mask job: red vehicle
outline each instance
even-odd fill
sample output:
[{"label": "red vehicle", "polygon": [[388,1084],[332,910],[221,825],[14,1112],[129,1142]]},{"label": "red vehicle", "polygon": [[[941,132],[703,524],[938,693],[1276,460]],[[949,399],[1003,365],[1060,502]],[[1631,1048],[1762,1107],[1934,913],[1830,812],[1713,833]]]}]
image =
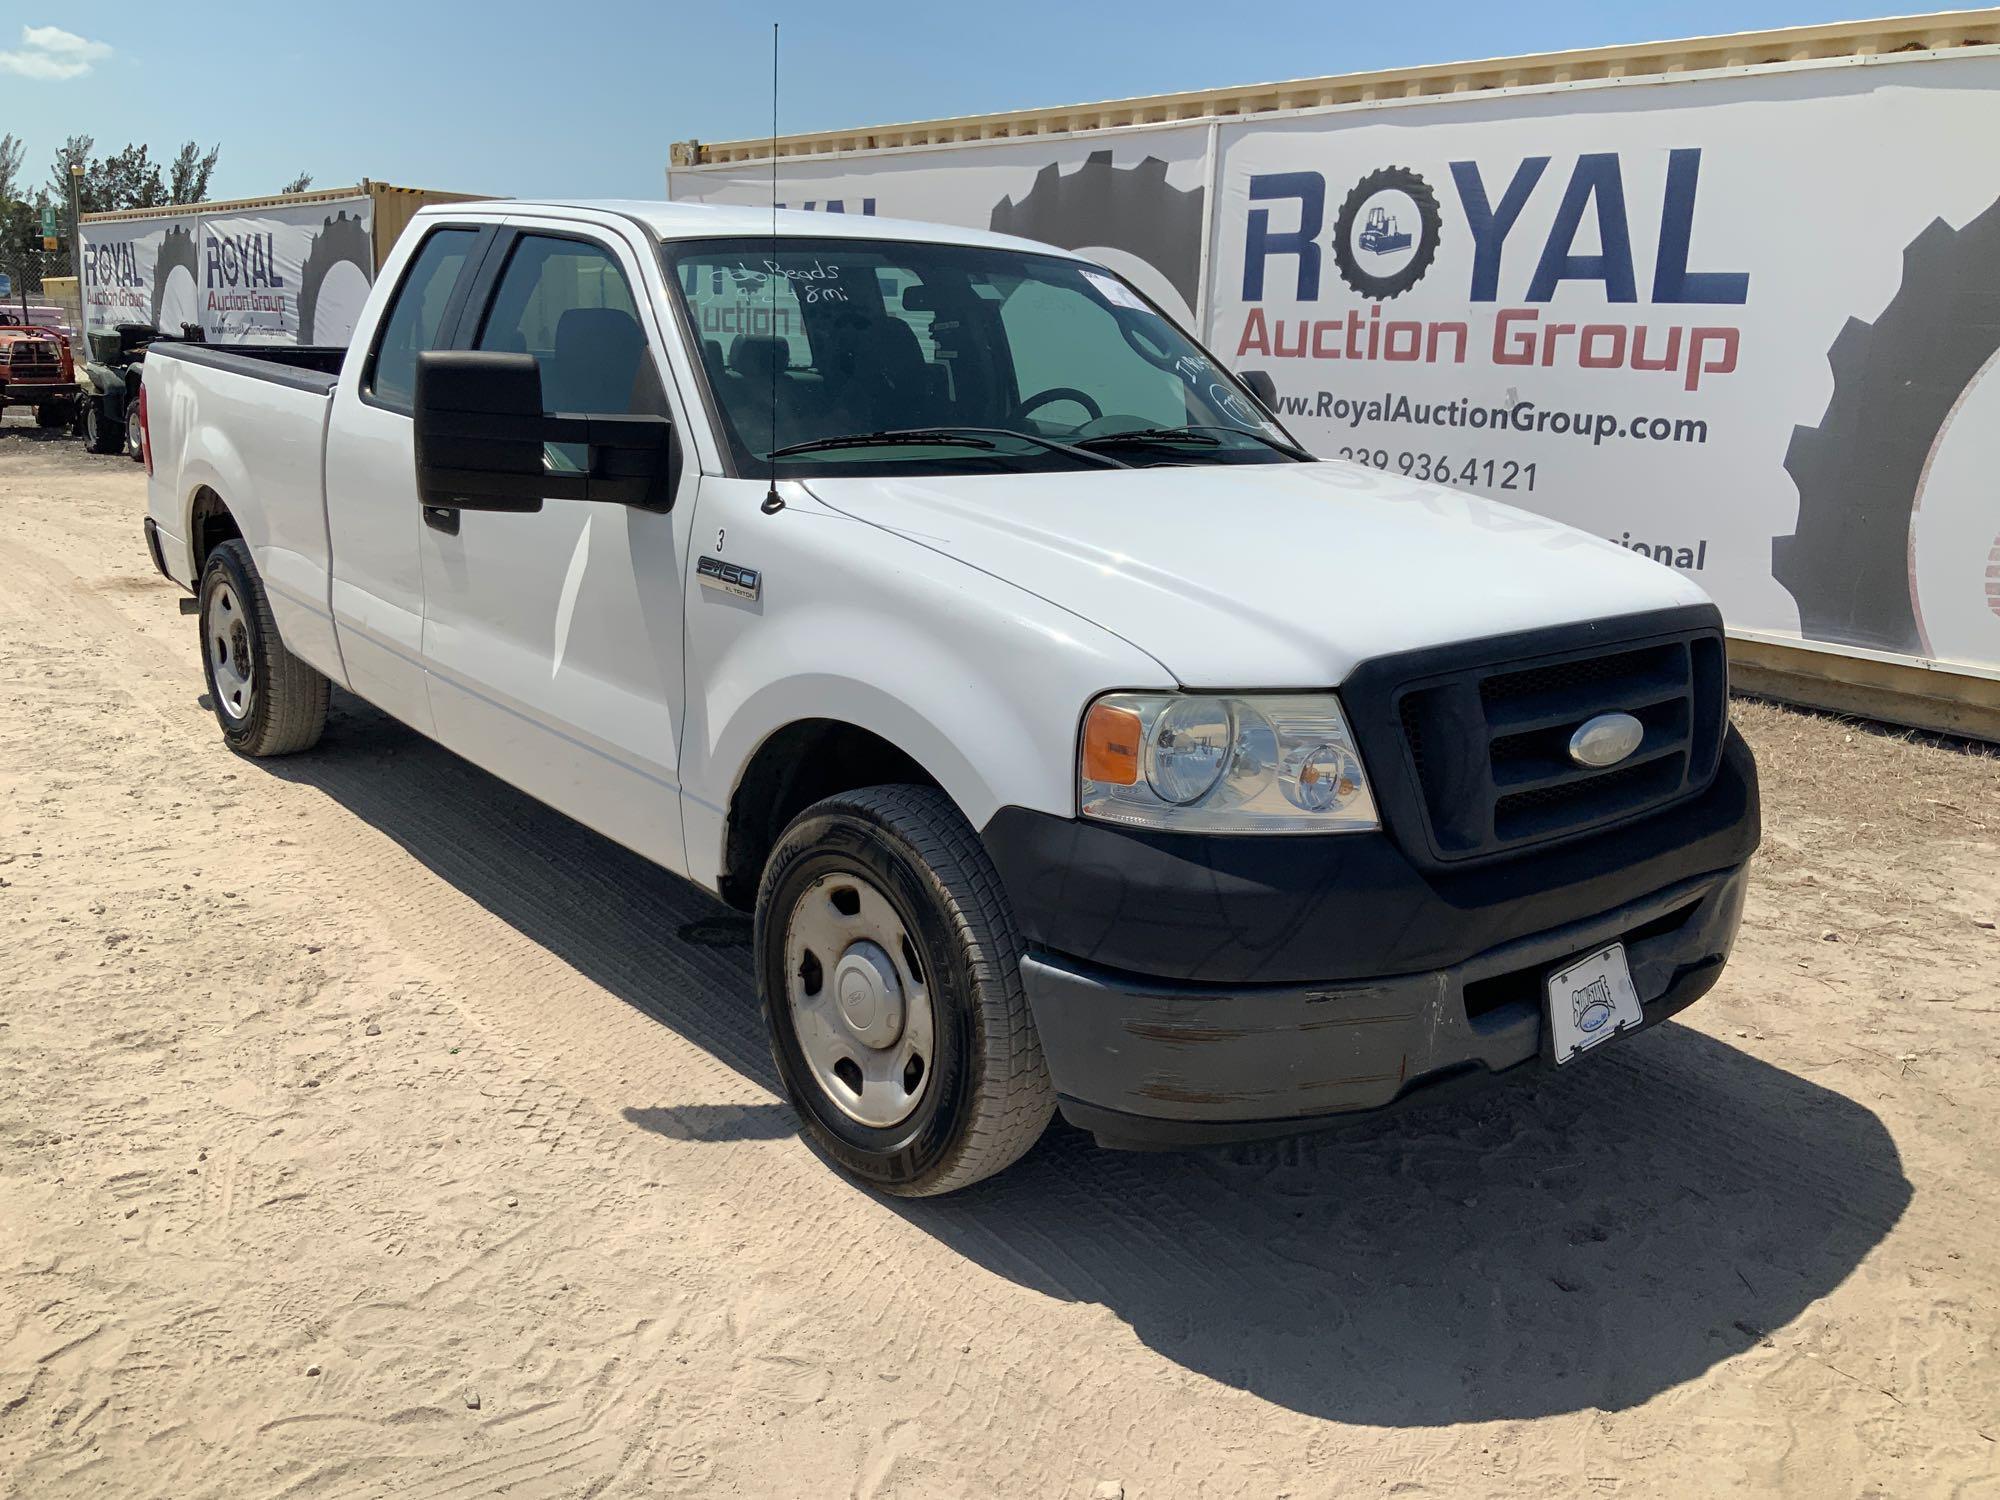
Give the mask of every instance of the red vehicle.
[{"label": "red vehicle", "polygon": [[77,392],[74,362],[68,338],[60,329],[25,320],[19,311],[0,311],[0,413],[8,406],[33,406],[38,425],[45,428],[63,426],[72,420]]}]

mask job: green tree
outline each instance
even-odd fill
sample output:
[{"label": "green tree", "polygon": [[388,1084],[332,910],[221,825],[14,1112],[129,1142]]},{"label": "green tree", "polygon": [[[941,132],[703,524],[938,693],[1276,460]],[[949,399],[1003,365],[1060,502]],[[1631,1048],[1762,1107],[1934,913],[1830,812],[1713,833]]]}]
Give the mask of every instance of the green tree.
[{"label": "green tree", "polygon": [[45,190],[46,195],[59,203],[67,203],[70,189],[70,169],[72,165],[84,165],[86,169],[82,207],[84,212],[91,212],[105,206],[94,203],[88,195],[89,180],[88,169],[89,155],[95,144],[94,137],[87,135],[69,136],[56,153],[51,169],[51,174]]},{"label": "green tree", "polygon": [[170,168],[168,192],[170,202],[180,204],[201,202],[206,198],[209,182],[219,156],[219,145],[211,146],[204,154],[192,139],[182,144]]},{"label": "green tree", "polygon": [[0,204],[12,203],[17,195],[19,172],[25,152],[25,145],[10,133],[0,136]]},{"label": "green tree", "polygon": [[24,144],[10,133],[0,137],[0,268],[16,278],[20,288],[27,289],[31,280],[30,270],[40,262],[31,258],[31,252],[38,252],[41,244],[39,219],[40,195],[33,201],[24,196],[26,185],[21,181],[20,170],[25,152]]},{"label": "green tree", "polygon": [[100,160],[92,161],[87,171],[87,180],[94,179],[95,194],[110,208],[141,208],[158,206],[169,201],[166,186],[159,165],[150,160],[148,147],[142,144],[129,144],[120,151]]},{"label": "green tree", "polygon": [[311,173],[301,173],[294,177],[279,189],[279,194],[289,194],[300,193],[308,190],[314,180]]},{"label": "green tree", "polygon": [[[91,155],[96,141],[86,134],[70,136],[56,152],[45,194],[62,209],[68,205],[71,165],[83,165],[84,171],[77,188],[80,209],[85,214],[123,209],[159,206],[174,201],[160,165],[151,159],[148,146],[132,143],[102,158]],[[212,170],[213,156],[204,157],[189,144],[182,153],[190,158],[191,176],[198,176],[204,166]],[[206,181],[190,185],[205,189]],[[173,164],[178,173],[179,159]]]}]

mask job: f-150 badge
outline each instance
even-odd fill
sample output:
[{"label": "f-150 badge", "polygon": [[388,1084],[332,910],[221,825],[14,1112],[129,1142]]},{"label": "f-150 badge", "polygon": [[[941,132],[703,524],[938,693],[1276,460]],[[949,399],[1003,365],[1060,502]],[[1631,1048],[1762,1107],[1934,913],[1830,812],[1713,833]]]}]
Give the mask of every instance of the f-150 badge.
[{"label": "f-150 badge", "polygon": [[704,587],[750,600],[758,599],[761,592],[761,571],[728,563],[719,558],[705,555],[698,558],[697,569],[699,580]]}]

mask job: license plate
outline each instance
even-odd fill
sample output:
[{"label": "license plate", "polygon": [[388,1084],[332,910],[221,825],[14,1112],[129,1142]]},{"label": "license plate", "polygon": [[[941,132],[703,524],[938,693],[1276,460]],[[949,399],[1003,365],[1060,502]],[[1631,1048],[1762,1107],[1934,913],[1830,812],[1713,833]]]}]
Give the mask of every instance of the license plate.
[{"label": "license plate", "polygon": [[1623,944],[1613,943],[1552,974],[1547,982],[1549,1015],[1555,1063],[1563,1064],[1625,1030],[1643,1024],[1643,1010],[1632,981]]}]

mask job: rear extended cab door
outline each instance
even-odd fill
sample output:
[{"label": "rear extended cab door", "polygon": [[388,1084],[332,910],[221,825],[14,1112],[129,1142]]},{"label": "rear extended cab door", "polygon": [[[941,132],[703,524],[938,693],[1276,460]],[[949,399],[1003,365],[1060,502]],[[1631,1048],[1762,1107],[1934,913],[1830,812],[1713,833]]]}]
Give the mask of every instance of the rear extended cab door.
[{"label": "rear extended cab door", "polygon": [[350,689],[427,735],[435,732],[422,658],[423,584],[419,544],[421,517],[415,480],[412,410],[417,354],[449,346],[474,279],[499,230],[497,218],[419,216],[404,233],[382,275],[388,291],[375,318],[366,317],[335,394],[325,449],[326,525],[331,554],[330,606]]}]

